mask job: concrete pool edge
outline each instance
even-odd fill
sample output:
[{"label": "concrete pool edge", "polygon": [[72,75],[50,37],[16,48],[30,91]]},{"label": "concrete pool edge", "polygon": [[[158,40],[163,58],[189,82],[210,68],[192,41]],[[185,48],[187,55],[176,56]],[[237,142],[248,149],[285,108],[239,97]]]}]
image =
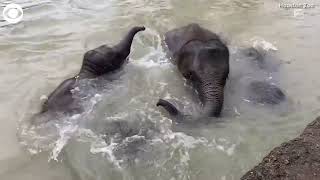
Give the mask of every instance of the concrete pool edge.
[{"label": "concrete pool edge", "polygon": [[286,179],[305,180],[313,180],[320,179],[320,116],[314,120],[314,121],[307,125],[303,132],[297,137],[287,142],[282,143],[281,145],[275,148],[267,155],[263,159],[259,164],[252,169],[247,172],[240,180],[282,180]]}]

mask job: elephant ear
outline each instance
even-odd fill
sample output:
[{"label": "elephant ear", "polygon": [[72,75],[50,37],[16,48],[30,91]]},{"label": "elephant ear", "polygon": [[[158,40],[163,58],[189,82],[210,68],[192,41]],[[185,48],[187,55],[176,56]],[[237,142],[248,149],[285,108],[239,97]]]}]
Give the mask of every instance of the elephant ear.
[{"label": "elephant ear", "polygon": [[191,41],[195,40],[199,41],[206,42],[210,40],[220,40],[218,36],[214,33],[213,33],[208,30],[201,27],[197,24],[193,23],[183,27],[177,28],[167,32],[165,35],[165,41],[172,57],[175,58],[178,56],[183,46]]}]

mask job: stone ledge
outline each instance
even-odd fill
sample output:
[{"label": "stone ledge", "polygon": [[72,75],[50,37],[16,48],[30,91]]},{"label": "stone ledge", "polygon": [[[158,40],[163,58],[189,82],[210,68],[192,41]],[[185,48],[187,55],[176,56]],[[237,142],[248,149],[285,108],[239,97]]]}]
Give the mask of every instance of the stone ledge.
[{"label": "stone ledge", "polygon": [[309,124],[307,126],[301,135],[294,139],[284,143],[277,147],[272,150],[267,156],[263,158],[262,162],[246,173],[240,180],[320,180],[320,117]]}]

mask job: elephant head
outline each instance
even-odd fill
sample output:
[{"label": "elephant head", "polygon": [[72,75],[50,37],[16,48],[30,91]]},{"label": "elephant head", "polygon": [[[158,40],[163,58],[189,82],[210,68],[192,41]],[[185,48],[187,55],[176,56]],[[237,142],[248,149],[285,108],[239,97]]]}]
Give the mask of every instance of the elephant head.
[{"label": "elephant head", "polygon": [[131,46],[134,37],[137,32],[145,30],[145,27],[133,27],[121,41],[116,45],[112,47],[105,45],[99,47],[89,51],[85,53],[83,60],[82,66],[77,76],[64,80],[49,96],[47,100],[42,107],[42,113],[47,111],[50,109],[56,111],[71,111],[75,108],[77,112],[82,110],[82,109],[72,96],[72,91],[77,85],[77,79],[81,79],[94,78],[111,72],[120,69],[122,65],[125,61],[130,53]]},{"label": "elephant head", "polygon": [[[202,109],[201,116],[206,117],[216,117],[220,116],[224,100],[224,89],[229,72],[229,51],[227,47],[215,33],[201,27],[197,24],[191,24],[186,26],[176,29],[170,31],[165,34],[165,41],[168,47],[169,51],[179,70],[186,79],[192,83],[195,89],[199,93],[199,98],[202,104]],[[180,116],[181,114],[179,110],[166,100],[160,99],[157,105],[165,108],[172,116]]]},{"label": "elephant head", "polygon": [[83,78],[99,76],[113,71],[121,68],[121,67],[126,60],[130,52],[132,42],[133,42],[134,35],[140,31],[144,31],[146,27],[133,27],[121,41],[116,45],[112,47],[106,46],[108,45],[103,45],[99,47],[89,51],[85,53],[83,60],[82,66],[78,77],[85,77]]}]

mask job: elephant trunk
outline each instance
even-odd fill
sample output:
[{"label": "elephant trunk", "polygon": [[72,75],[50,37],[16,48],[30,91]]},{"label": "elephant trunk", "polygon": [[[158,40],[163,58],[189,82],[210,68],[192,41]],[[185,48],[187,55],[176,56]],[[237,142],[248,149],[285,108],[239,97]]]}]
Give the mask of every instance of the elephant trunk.
[{"label": "elephant trunk", "polygon": [[223,105],[224,99],[224,89],[226,78],[214,79],[213,81],[212,78],[213,76],[206,78],[201,78],[201,79],[196,85],[199,94],[200,100],[201,101],[203,105],[202,110],[200,117],[195,117],[200,120],[194,121],[188,121],[188,119],[189,115],[185,115],[178,110],[174,105],[167,101],[162,99],[159,99],[157,106],[162,106],[171,116],[175,118],[175,121],[179,123],[181,122],[194,124],[195,123],[209,123],[206,118],[203,122],[201,117],[218,117],[220,116]]},{"label": "elephant trunk", "polygon": [[[167,101],[159,98],[157,105],[163,107],[174,119],[177,123],[181,123],[181,122],[189,124],[204,123],[209,123],[207,119],[203,119],[203,117],[219,117],[223,106],[224,98],[224,88],[228,74],[228,70],[224,73],[216,73],[212,74],[208,73],[195,81],[194,81],[196,89],[198,90],[199,98],[203,105],[202,110],[200,117],[194,117],[190,119],[191,115],[186,115],[179,111],[174,105]],[[196,118],[198,120],[192,120]]]},{"label": "elephant trunk", "polygon": [[122,59],[126,58],[130,53],[131,45],[133,41],[133,39],[136,33],[138,33],[140,31],[144,31],[145,29],[145,27],[141,26],[135,26],[137,27],[133,27],[127,34],[120,42],[120,43],[115,46],[114,49],[120,53]]},{"label": "elephant trunk", "polygon": [[[208,117],[219,117],[223,106],[224,98],[224,94],[225,78],[219,78],[216,73],[216,75],[214,76],[209,76],[211,77],[206,76],[202,78],[200,80],[198,88],[200,100],[203,104],[203,108],[202,115]],[[213,80],[212,77],[216,77]]]}]

